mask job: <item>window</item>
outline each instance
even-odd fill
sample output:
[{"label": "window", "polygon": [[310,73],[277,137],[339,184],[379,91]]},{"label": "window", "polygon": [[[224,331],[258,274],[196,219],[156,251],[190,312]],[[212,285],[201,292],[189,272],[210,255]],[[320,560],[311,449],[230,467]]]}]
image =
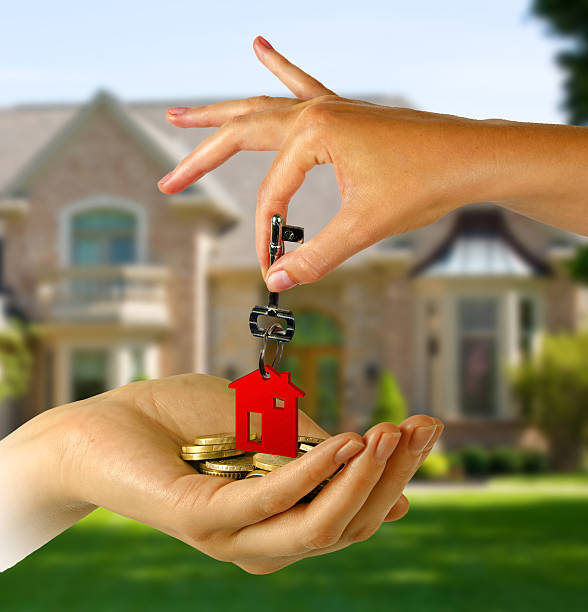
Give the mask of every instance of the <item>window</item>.
[{"label": "window", "polygon": [[108,354],[106,350],[77,350],[72,353],[71,362],[72,401],[78,401],[106,391],[108,387],[107,373],[108,365]]},{"label": "window", "polygon": [[462,415],[472,417],[491,417],[497,412],[498,379],[498,300],[491,298],[468,298],[459,300],[457,307],[458,339],[459,397]]},{"label": "window", "polygon": [[73,216],[71,224],[72,240],[72,265],[79,266],[120,265],[134,262],[137,258],[136,231],[137,224],[135,215],[125,211],[113,209],[96,209],[81,212]]}]

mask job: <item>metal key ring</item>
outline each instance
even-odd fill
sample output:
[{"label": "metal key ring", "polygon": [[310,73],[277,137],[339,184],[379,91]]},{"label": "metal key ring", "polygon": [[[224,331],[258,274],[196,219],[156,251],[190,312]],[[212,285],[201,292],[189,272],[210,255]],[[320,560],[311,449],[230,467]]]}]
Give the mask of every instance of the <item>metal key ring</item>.
[{"label": "metal key ring", "polygon": [[[275,323],[266,329],[263,338],[263,345],[260,353],[259,362],[259,369],[260,373],[264,379],[270,378],[270,374],[265,369],[265,353],[267,348],[268,336],[279,329],[283,332],[283,328],[279,323]],[[271,368],[277,369],[282,359],[284,347],[284,343],[278,339],[276,353],[273,358]]]}]

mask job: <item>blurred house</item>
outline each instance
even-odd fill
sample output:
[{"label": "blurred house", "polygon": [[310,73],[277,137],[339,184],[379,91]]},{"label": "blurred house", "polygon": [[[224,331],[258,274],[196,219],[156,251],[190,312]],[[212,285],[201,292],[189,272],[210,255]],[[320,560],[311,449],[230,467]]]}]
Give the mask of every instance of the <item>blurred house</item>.
[{"label": "blurred house", "polygon": [[[166,103],[122,104],[109,94],[100,93],[86,105],[28,106],[0,109],[0,215],[2,226],[1,301],[28,319],[35,338],[35,374],[30,396],[20,409],[20,421],[51,406],[79,399],[142,377],[160,377],[187,371],[206,372],[233,379],[257,367],[259,344],[248,332],[249,309],[267,300],[254,248],[254,218],[257,188],[272,161],[273,153],[242,153],[179,195],[164,196],[155,183],[212,130],[178,130],[165,121]],[[487,204],[472,204],[424,229],[386,240],[355,256],[316,285],[298,287],[281,296],[282,305],[296,311],[296,339],[286,347],[285,367],[308,395],[300,402],[303,408],[331,430],[361,428],[369,421],[381,371],[393,370],[414,412],[433,412],[449,422],[445,443],[520,443],[524,432],[509,394],[506,366],[537,349],[543,331],[576,330],[588,310],[585,297],[565,276],[560,258],[571,253],[580,239]],[[288,221],[305,227],[308,238],[320,230],[339,209],[338,191],[330,168],[314,169],[292,203]],[[384,103],[406,104],[397,98]]]}]

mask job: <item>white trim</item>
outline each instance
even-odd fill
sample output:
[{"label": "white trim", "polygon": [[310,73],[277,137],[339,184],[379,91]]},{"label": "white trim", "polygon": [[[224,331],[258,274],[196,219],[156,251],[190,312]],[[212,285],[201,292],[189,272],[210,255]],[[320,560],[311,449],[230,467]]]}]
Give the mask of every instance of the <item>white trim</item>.
[{"label": "white trim", "polygon": [[72,255],[71,234],[71,225],[72,217],[80,212],[101,208],[116,209],[125,211],[134,215],[137,221],[137,234],[136,239],[137,257],[136,264],[147,264],[147,215],[145,206],[137,202],[114,195],[98,194],[68,204],[59,210],[59,260],[62,267],[71,266]]},{"label": "white trim", "polygon": [[193,255],[194,259],[193,293],[193,371],[197,373],[207,373],[208,314],[208,288],[207,267],[211,245],[211,241],[207,228],[201,227],[195,232],[194,239]]}]

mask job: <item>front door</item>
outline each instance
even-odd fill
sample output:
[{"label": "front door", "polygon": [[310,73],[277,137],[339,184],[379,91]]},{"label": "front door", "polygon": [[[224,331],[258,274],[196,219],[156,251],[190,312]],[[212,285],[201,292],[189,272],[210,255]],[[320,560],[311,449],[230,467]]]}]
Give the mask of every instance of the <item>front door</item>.
[{"label": "front door", "polygon": [[296,313],[296,329],[293,340],[285,346],[285,355],[280,370],[292,372],[292,382],[301,388],[307,394],[298,401],[301,409],[328,431],[336,431],[340,423],[341,400],[341,333],[335,322],[324,314],[308,310]]}]

